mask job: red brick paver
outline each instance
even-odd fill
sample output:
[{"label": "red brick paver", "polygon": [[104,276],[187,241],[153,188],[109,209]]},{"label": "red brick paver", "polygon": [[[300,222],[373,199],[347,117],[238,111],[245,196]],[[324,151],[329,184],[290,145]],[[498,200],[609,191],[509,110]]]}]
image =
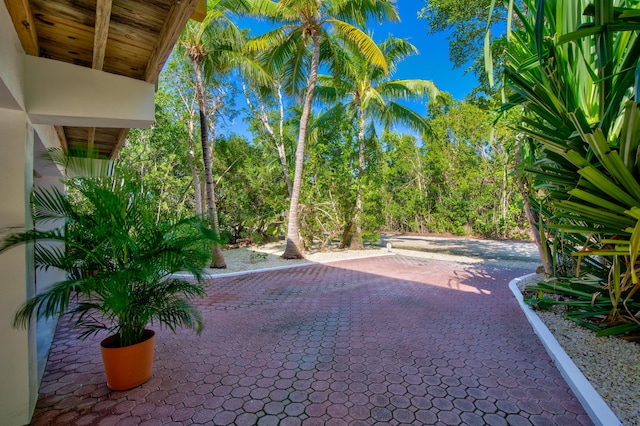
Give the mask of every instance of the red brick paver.
[{"label": "red brick paver", "polygon": [[104,381],[97,339],[81,342],[62,320],[59,324],[32,424],[133,424],[342,425],[346,424],[527,425],[590,425],[589,419],[533,333],[507,286],[509,280],[527,271],[491,268],[440,261],[395,256],[354,260],[210,280],[207,298],[198,302],[207,323],[200,337],[186,331],[157,330],[153,379],[129,392],[109,392]]}]

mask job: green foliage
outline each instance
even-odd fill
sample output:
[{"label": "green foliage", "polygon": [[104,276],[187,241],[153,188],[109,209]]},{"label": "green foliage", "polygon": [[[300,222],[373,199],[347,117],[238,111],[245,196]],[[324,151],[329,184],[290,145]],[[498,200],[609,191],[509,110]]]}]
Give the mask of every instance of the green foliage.
[{"label": "green foliage", "polygon": [[181,121],[175,119],[175,106],[170,104],[166,92],[160,92],[156,101],[156,113],[154,125],[149,129],[133,129],[128,136],[128,144],[121,150],[119,169],[136,174],[147,192],[154,197],[156,208],[156,217],[165,219],[183,217],[195,213],[194,198],[194,191],[188,162],[186,141],[188,137],[188,130]]},{"label": "green foliage", "polygon": [[[267,0],[248,0],[252,7],[252,14],[268,19],[281,25],[280,27],[254,38],[249,44],[250,49],[263,53],[263,61],[273,72],[283,76],[283,88],[288,95],[299,95],[307,91],[307,80],[311,66],[311,53],[308,48],[312,41],[317,39],[319,43],[318,47],[321,60],[326,64],[333,75],[341,75],[341,65],[332,47],[332,38],[337,37],[352,47],[354,51],[358,51],[367,61],[381,68],[384,72],[388,72],[388,65],[382,52],[367,33],[362,29],[369,18],[381,22],[385,19],[389,21],[400,21],[393,1],[383,0],[360,0],[349,2],[338,0],[328,0],[309,2],[279,2]],[[316,68],[312,73],[318,73]]]},{"label": "green foliage", "polygon": [[[637,339],[640,331],[640,324],[632,321],[620,321],[613,323],[608,319],[610,313],[615,307],[614,302],[615,298],[610,293],[610,287],[606,281],[594,275],[586,274],[580,277],[555,279],[551,282],[545,281],[527,287],[527,290],[537,291],[539,296],[526,302],[541,309],[545,306],[557,305],[567,307],[564,316],[573,321],[596,332],[598,336],[604,336],[620,334],[626,335],[630,338]],[[629,299],[625,308],[632,312],[638,312],[640,308],[640,300]],[[546,297],[546,294],[555,294],[563,296],[563,300],[552,300]]]},{"label": "green foliage", "polygon": [[214,174],[217,178],[216,186],[218,193],[218,207],[220,218],[220,226],[230,233],[230,241],[249,237],[253,240],[269,241],[274,235],[269,235],[268,230],[271,225],[282,222],[282,213],[286,208],[287,187],[281,177],[281,170],[277,166],[273,151],[269,147],[252,145],[243,137],[234,135],[217,139],[214,148],[215,160],[213,166]]},{"label": "green foliage", "polygon": [[[420,100],[427,96],[432,100],[438,98],[438,91],[432,81],[416,79],[406,80],[391,80],[389,74],[379,67],[370,62],[362,55],[342,49],[336,49],[336,55],[345,63],[341,66],[342,74],[333,76],[319,76],[318,94],[327,101],[337,102],[317,120],[319,125],[329,116],[339,114],[348,114],[358,132],[358,152],[356,180],[356,198],[355,209],[351,216],[350,247],[358,249],[362,249],[362,226],[365,213],[363,202],[364,180],[367,166],[367,141],[365,135],[367,128],[371,134],[369,141],[377,139],[375,132],[375,122],[383,123],[386,128],[398,122],[426,134],[430,130],[424,118],[410,108],[403,105],[398,101],[414,99]],[[417,53],[417,49],[406,40],[390,37],[379,46],[391,71],[395,69],[402,60],[409,56]]]},{"label": "green foliage", "polygon": [[414,138],[406,136],[386,135],[385,140],[387,164],[384,179],[387,194],[385,228],[407,232],[448,232],[460,235],[472,234],[496,238],[511,238],[523,234],[527,229],[522,213],[520,196],[514,187],[511,172],[513,166],[511,157],[507,156],[506,147],[512,135],[502,124],[491,132],[491,113],[468,102],[458,102],[437,112],[428,121],[433,132],[423,145],[419,145]]},{"label": "green foliage", "polygon": [[[15,326],[26,326],[34,315],[41,317],[51,317],[68,313],[75,319],[75,325],[84,329],[80,337],[85,338],[102,330],[118,333],[121,346],[138,343],[142,338],[145,326],[156,322],[174,331],[179,327],[191,328],[198,332],[202,329],[202,318],[197,309],[190,304],[190,300],[205,294],[201,286],[211,235],[196,219],[158,219],[156,213],[158,201],[140,180],[126,175],[115,174],[111,177],[70,179],[65,184],[77,195],[75,202],[57,189],[37,190],[33,196],[36,223],[53,222],[54,227],[47,231],[36,230],[12,233],[2,240],[0,253],[22,243],[35,243],[35,262],[38,269],[58,268],[66,272],[66,278],[26,302],[15,315]],[[180,270],[193,274],[195,282],[171,276]]]},{"label": "green foliage", "polygon": [[267,259],[269,255],[268,253],[258,252],[251,250],[250,253],[250,263],[255,263],[267,260]]},{"label": "green foliage", "polygon": [[558,304],[555,300],[547,297],[543,291],[539,291],[535,296],[525,300],[525,304],[526,303],[534,309],[542,311],[550,311],[554,306]]},{"label": "green foliage", "polygon": [[[309,146],[304,178],[305,186],[301,201],[302,207],[300,216],[301,226],[301,233],[306,243],[310,244],[315,239],[325,240],[328,238],[341,237],[345,230],[349,229],[355,204],[356,188],[355,176],[357,172],[357,131],[348,115],[333,115],[325,118],[323,124],[312,123],[312,136],[314,143]],[[347,245],[348,241],[342,241],[343,245]]]},{"label": "green foliage", "polygon": [[299,236],[300,235],[299,200],[301,195],[306,146],[318,72],[322,61],[326,64],[331,74],[337,77],[341,75],[341,63],[333,48],[337,37],[367,60],[387,73],[389,69],[386,59],[371,37],[363,30],[368,19],[381,20],[398,21],[399,17],[394,2],[387,0],[360,0],[349,2],[338,0],[291,2],[275,2],[268,0],[251,0],[254,13],[262,17],[266,17],[282,26],[254,39],[249,45],[255,52],[260,52],[264,62],[273,73],[281,75],[284,92],[290,95],[302,95],[300,99],[302,110],[295,153],[294,174],[290,195],[286,240],[287,244],[282,257],[287,259],[302,258]]},{"label": "green foliage", "polygon": [[[461,102],[453,104],[446,93],[437,93],[432,83],[421,80],[392,80],[375,56],[381,53],[391,74],[402,59],[416,52],[408,41],[391,37],[364,56],[346,53],[366,42],[363,35],[331,20],[323,23],[320,50],[321,70],[331,75],[319,77],[315,109],[325,108],[319,116],[312,114],[306,141],[299,210],[301,227],[299,231],[306,243],[337,238],[347,245],[356,215],[361,222],[363,240],[374,240],[381,229],[411,232],[445,232],[496,237],[526,236],[527,230],[522,213],[522,200],[513,188],[513,156],[507,155],[515,137],[503,127],[491,128],[492,114],[476,104]],[[255,242],[281,238],[287,225],[288,191],[283,178],[283,164],[295,165],[296,141],[304,109],[299,106],[309,74],[311,38],[301,37],[300,14],[291,11],[303,4],[255,0],[244,2],[252,14],[262,14],[284,26],[246,43],[230,17],[233,1],[215,3],[210,27],[191,24],[162,76],[157,97],[156,124],[150,129],[132,132],[122,152],[124,166],[138,176],[156,201],[156,218],[173,218],[195,211],[197,194],[204,198],[203,151],[192,149],[201,132],[194,82],[194,64],[186,55],[202,53],[208,128],[211,135],[212,177],[222,243],[248,238]],[[215,136],[215,120],[231,118],[229,106],[238,82],[228,76],[229,69],[236,66],[249,78],[254,64],[242,64],[230,56],[205,59],[225,47],[225,38],[219,35],[228,31],[231,44],[253,61],[257,56],[278,73],[274,83],[268,79],[243,79],[245,94],[249,94],[251,114],[248,126],[252,139],[235,135]],[[373,9],[387,8],[374,14],[376,18],[396,17],[391,2],[358,2],[360,9],[349,8],[354,2],[326,1],[316,4],[320,12],[357,26]],[[431,116],[423,117],[404,108],[397,100],[429,96]],[[420,134],[431,129],[429,137],[385,133],[380,141],[376,133],[392,122],[418,129]],[[365,110],[363,172],[359,168],[360,109]],[[362,212],[355,214],[359,187],[362,194]],[[335,35],[333,29],[344,30],[344,37]],[[256,56],[241,50],[247,47],[255,50]],[[281,143],[281,157],[276,145]]]}]

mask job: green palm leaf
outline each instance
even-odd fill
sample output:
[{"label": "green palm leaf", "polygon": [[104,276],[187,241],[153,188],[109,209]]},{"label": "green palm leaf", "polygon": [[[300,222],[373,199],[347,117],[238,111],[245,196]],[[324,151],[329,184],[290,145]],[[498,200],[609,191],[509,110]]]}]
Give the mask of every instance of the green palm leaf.
[{"label": "green palm leaf", "polygon": [[388,65],[385,57],[382,51],[376,43],[362,30],[348,23],[334,19],[329,19],[326,21],[333,23],[337,33],[347,42],[352,44],[356,47],[366,60],[376,66],[380,67],[386,74],[388,71]]}]

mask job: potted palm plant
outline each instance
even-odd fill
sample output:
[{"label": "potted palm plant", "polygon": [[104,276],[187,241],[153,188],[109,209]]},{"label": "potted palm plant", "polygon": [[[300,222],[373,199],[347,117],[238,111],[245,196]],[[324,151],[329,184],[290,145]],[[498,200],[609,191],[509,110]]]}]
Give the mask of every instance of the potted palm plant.
[{"label": "potted palm plant", "polygon": [[[150,324],[158,324],[174,331],[179,327],[186,327],[199,333],[203,325],[202,316],[190,301],[194,298],[203,296],[204,267],[209,259],[211,233],[194,218],[175,220],[158,220],[153,211],[153,201],[137,179],[109,176],[97,178],[76,178],[65,181],[68,191],[76,196],[72,200],[59,189],[36,190],[32,199],[35,223],[56,220],[64,224],[48,231],[34,230],[10,232],[0,243],[0,253],[22,243],[34,242],[36,269],[60,268],[66,272],[66,278],[28,300],[15,314],[14,327],[27,327],[33,317],[53,317],[66,314],[72,316],[74,325],[82,329],[79,338],[86,338],[104,330],[111,334],[101,344],[108,385],[113,390],[131,389],[149,380],[152,372],[154,332],[146,328]],[[179,271],[189,272],[194,279],[177,278],[173,274]],[[136,361],[146,361],[146,366],[131,365]],[[127,356],[119,352],[133,352]]]}]

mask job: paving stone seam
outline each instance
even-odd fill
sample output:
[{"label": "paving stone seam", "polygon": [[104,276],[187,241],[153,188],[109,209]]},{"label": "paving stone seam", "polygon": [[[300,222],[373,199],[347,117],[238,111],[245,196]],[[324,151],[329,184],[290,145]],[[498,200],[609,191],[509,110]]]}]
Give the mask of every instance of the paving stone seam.
[{"label": "paving stone seam", "polygon": [[544,323],[530,306],[526,304],[518,286],[518,282],[535,275],[534,273],[516,278],[510,281],[509,286],[527,319],[549,355],[593,422],[597,426],[618,426],[622,424],[618,418],[564,350]]}]

